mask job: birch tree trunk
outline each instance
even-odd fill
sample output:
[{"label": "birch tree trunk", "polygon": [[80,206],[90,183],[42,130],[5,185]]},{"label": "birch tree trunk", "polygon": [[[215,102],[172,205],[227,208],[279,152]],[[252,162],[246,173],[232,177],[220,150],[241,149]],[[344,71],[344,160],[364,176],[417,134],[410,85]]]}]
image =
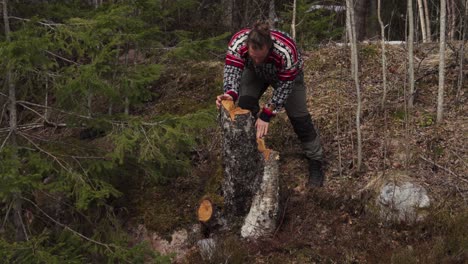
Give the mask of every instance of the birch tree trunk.
[{"label": "birch tree trunk", "polygon": [[[18,159],[17,154],[17,142],[16,138],[17,134],[17,113],[16,90],[12,70],[8,68],[6,78],[6,82],[8,86],[9,112],[10,146],[12,149],[12,159],[14,160]],[[22,207],[21,192],[19,191],[13,195],[13,223],[15,227],[15,237],[16,241],[24,241],[27,237],[26,229],[22,220]],[[9,17],[8,10],[8,0],[3,0],[3,9],[4,29],[7,42],[11,42],[10,31]]]},{"label": "birch tree trunk", "polygon": [[456,5],[454,0],[448,0],[447,5],[448,16],[447,17],[449,20],[449,24],[448,39],[453,41],[455,38],[456,20],[455,7]]},{"label": "birch tree trunk", "polygon": [[[352,40],[352,27],[351,23],[350,10],[348,6],[348,2],[346,0],[346,6],[347,4],[346,11],[346,29],[348,40],[351,46]],[[354,64],[355,60],[354,59],[354,51],[351,47],[351,75],[354,76],[355,65]]]},{"label": "birch tree trunk", "polygon": [[429,11],[428,4],[427,0],[422,0],[423,2],[425,13],[424,11],[425,16],[425,20],[426,32],[427,41],[430,42],[432,41],[431,27],[430,20],[430,15]]},{"label": "birch tree trunk", "polygon": [[439,85],[438,89],[437,112],[437,123],[443,122],[443,110],[444,92],[445,70],[445,51],[446,39],[445,35],[446,31],[446,0],[441,0],[440,3],[440,44],[439,57],[440,55],[439,62]]},{"label": "birch tree trunk", "polygon": [[408,66],[409,86],[409,90],[408,107],[410,111],[413,107],[414,99],[414,24],[413,11],[412,0],[408,0],[407,3],[408,25],[409,28],[408,33]]},{"label": "birch tree trunk", "polygon": [[421,27],[421,31],[423,40],[423,43],[427,43],[427,31],[426,33],[427,28],[425,24],[424,8],[423,5],[422,0],[418,0],[418,10]]},{"label": "birch tree trunk", "polygon": [[235,107],[233,101],[223,101],[221,109],[220,118],[223,134],[223,156],[224,178],[223,185],[224,207],[224,216],[230,229],[241,229],[241,236],[256,238],[271,234],[275,230],[278,217],[279,193],[278,153],[266,149],[263,140],[256,140],[255,118],[251,115],[250,111]]},{"label": "birch tree trunk", "polygon": [[362,140],[360,123],[361,111],[361,98],[359,81],[358,70],[357,43],[356,33],[355,26],[354,15],[353,0],[346,0],[347,10],[348,14],[347,16],[349,19],[348,34],[350,39],[351,49],[352,71],[356,89],[357,99],[356,119],[357,141],[357,171],[360,171],[362,162]]},{"label": "birch tree trunk", "polygon": [[294,40],[296,37],[296,27],[295,29],[296,23],[296,2],[298,1],[294,0],[293,3],[293,10],[291,26],[291,35]]},{"label": "birch tree trunk", "polygon": [[381,106],[383,110],[385,108],[385,104],[387,91],[386,70],[387,67],[386,64],[385,41],[385,29],[381,16],[381,0],[378,0],[378,8],[377,6],[378,12],[378,20],[380,25],[381,33],[381,40],[382,60],[382,67],[383,87],[383,92]]}]

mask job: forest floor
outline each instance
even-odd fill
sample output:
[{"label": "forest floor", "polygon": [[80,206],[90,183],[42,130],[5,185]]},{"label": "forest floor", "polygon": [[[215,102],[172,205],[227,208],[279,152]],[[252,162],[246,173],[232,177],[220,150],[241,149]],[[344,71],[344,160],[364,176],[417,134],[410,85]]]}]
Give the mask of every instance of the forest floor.
[{"label": "forest floor", "polygon": [[[319,129],[326,159],[326,183],[323,188],[308,190],[305,186],[307,175],[307,164],[301,153],[299,144],[285,113],[280,113],[271,123],[271,131],[266,140],[268,147],[280,151],[280,163],[281,183],[285,194],[283,210],[278,229],[272,237],[259,241],[246,241],[234,235],[224,238],[212,263],[465,263],[468,258],[468,209],[467,205],[468,185],[468,118],[466,106],[468,73],[465,66],[465,85],[460,90],[457,86],[459,68],[455,66],[456,52],[449,52],[447,65],[444,122],[436,125],[436,109],[438,82],[437,48],[433,45],[416,47],[414,109],[406,109],[404,95],[408,93],[406,51],[403,46],[387,46],[387,96],[382,109],[382,75],[380,46],[364,45],[359,48],[362,108],[363,163],[359,173],[356,167],[356,131],[355,127],[356,89],[349,73],[349,50],[345,47],[329,46],[305,53],[305,78],[308,89],[308,102],[315,125]],[[196,224],[195,209],[198,201],[204,194],[218,191],[221,174],[220,148],[221,138],[220,129],[211,129],[210,134],[211,140],[193,153],[193,168],[189,177],[180,177],[161,187],[136,188],[128,196],[137,209],[132,212],[137,222],[144,224],[148,229],[167,236],[176,229]],[[427,189],[431,200],[431,209],[425,221],[412,225],[402,223],[388,224],[380,220],[371,210],[379,183],[401,179],[410,179]],[[201,78],[198,64],[193,72],[173,79],[189,87],[183,92],[162,94],[160,111],[190,109],[184,105],[214,105],[214,97],[219,91],[205,90],[203,83],[213,80],[221,85],[222,63],[212,63],[203,73],[211,72],[211,77]],[[205,263],[194,246],[180,263]],[[171,107],[171,102],[179,102]]]}]

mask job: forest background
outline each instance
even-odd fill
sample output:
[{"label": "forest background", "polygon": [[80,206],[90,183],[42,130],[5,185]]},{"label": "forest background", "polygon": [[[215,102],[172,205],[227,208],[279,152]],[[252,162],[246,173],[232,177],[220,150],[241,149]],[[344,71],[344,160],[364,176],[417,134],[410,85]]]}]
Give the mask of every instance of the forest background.
[{"label": "forest background", "polygon": [[[380,16],[385,25],[383,37],[387,40],[407,41],[410,35],[416,44],[429,43],[424,48],[438,51],[442,18],[446,18],[446,34],[452,56],[447,65],[451,85],[446,100],[449,121],[436,120],[435,112],[408,112],[417,91],[407,92],[417,82],[441,80],[433,66],[411,80],[409,47],[403,42],[401,52],[388,51],[406,66],[400,69],[389,61],[388,72],[402,71],[399,85],[388,87],[389,98],[381,100],[380,43],[382,37],[378,17],[378,1],[368,0],[343,1],[185,0],[137,0],[131,1],[37,0],[11,1],[3,0],[0,42],[0,123],[0,257],[12,263],[117,263],[170,262],[174,255],[161,255],[144,242],[136,241],[130,227],[141,224],[166,236],[176,228],[195,223],[194,207],[203,194],[218,192],[221,161],[218,156],[220,140],[214,99],[222,90],[222,66],[227,42],[236,30],[249,26],[258,19],[270,20],[275,27],[294,35],[299,46],[316,63],[310,66],[310,71],[319,72],[337,57],[325,47],[350,40],[346,33],[346,3],[354,7],[354,41],[375,41],[375,44],[358,44],[355,61],[373,62],[379,88],[363,91],[374,93],[372,110],[364,108],[364,118],[371,124],[372,115],[391,116],[408,132],[412,126],[430,129],[431,143],[426,146],[432,157],[445,157],[439,160],[458,160],[457,170],[433,161],[432,168],[439,166],[439,173],[451,172],[461,183],[466,183],[466,130],[459,149],[453,152],[446,150],[435,135],[450,125],[466,126],[466,114],[463,107],[466,85],[462,82],[465,75],[466,3],[462,0],[447,0],[447,14],[441,14],[441,0],[413,1],[382,1]],[[360,167],[359,147],[351,146],[348,154],[342,142],[339,170],[340,186],[357,179],[367,182]],[[454,201],[441,206],[451,222],[459,223],[466,219],[466,188],[453,182],[442,193]],[[351,66],[352,53],[346,46],[336,46],[343,64],[339,78],[354,90],[353,73],[363,73],[367,66]],[[454,261],[466,255],[466,238],[443,236],[440,256],[445,259],[447,250],[455,251]],[[285,148],[278,139],[290,140],[291,136],[277,130],[271,144],[279,149]],[[343,114],[343,118],[352,138],[358,134],[352,124],[353,116]],[[180,203],[171,201],[175,193],[188,201],[188,208],[179,209]],[[328,126],[325,119],[318,122],[325,136],[338,127]],[[444,234],[450,224],[438,222],[432,226]],[[353,112],[362,99],[351,97],[349,111]],[[379,108],[387,99],[398,106],[389,109]],[[409,255],[406,250],[391,253],[398,257]],[[409,168],[416,161],[406,163],[394,166]],[[408,9],[414,18],[414,23],[409,23]],[[432,92],[427,98],[433,98],[433,108],[437,101]],[[339,117],[330,109],[332,120]],[[364,142],[364,159],[368,153]],[[352,161],[343,165],[342,158]]]}]

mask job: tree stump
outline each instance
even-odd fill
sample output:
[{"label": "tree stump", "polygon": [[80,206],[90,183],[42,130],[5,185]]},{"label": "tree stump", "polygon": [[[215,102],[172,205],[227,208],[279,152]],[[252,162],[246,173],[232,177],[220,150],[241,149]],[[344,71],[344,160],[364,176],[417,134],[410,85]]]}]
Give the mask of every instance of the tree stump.
[{"label": "tree stump", "polygon": [[255,118],[251,115],[250,111],[235,107],[233,101],[222,101],[220,122],[223,132],[223,156],[224,178],[223,185],[224,207],[223,214],[229,227],[234,229],[242,227],[242,237],[258,237],[270,234],[275,230],[278,211],[279,193],[278,174],[278,163],[279,157],[278,153],[267,149],[263,140],[256,140]]}]

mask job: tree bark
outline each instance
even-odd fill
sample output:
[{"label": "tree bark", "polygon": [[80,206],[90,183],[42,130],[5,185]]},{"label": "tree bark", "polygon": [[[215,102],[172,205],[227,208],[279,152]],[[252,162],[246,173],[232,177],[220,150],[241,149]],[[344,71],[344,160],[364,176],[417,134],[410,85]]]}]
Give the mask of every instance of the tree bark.
[{"label": "tree bark", "polygon": [[355,0],[357,1],[352,1],[353,3],[353,11],[354,21],[355,27],[354,25],[354,30],[356,33],[355,38],[356,36],[356,41],[360,41],[366,38],[367,32],[366,33],[367,27],[367,17],[369,6],[370,4],[368,0]]},{"label": "tree bark", "polygon": [[222,3],[223,8],[224,12],[224,18],[223,23],[227,30],[233,30],[234,26],[233,25],[233,14],[234,0],[223,0]]},{"label": "tree bark", "polygon": [[427,34],[426,30],[427,28],[425,24],[424,8],[423,5],[422,0],[418,0],[418,10],[420,21],[421,27],[421,31],[424,44],[425,43],[427,43]]},{"label": "tree bark", "polygon": [[233,101],[223,101],[221,109],[220,120],[223,133],[223,156],[224,178],[223,184],[224,210],[223,216],[231,229],[241,228],[241,236],[255,238],[271,234],[276,228],[276,222],[278,214],[279,198],[279,191],[278,154],[265,148],[263,140],[256,140],[255,120],[250,111],[235,107]]},{"label": "tree bark", "polygon": [[443,110],[444,92],[445,70],[445,51],[446,39],[445,35],[446,31],[446,0],[441,0],[440,3],[441,4],[440,9],[440,44],[439,57],[440,55],[439,64],[439,85],[438,89],[437,110],[437,123],[442,122],[443,118]]},{"label": "tree bark", "polygon": [[291,26],[291,35],[294,40],[296,37],[296,7],[297,1],[295,0],[293,1],[293,5],[292,19]]},{"label": "tree bark", "polygon": [[384,109],[385,105],[387,91],[386,70],[387,66],[386,65],[385,42],[385,29],[381,16],[381,0],[378,0],[378,8],[377,6],[378,12],[378,20],[380,25],[381,33],[381,40],[382,60],[382,67],[383,87],[383,91],[381,105],[382,109]]},{"label": "tree bark", "polygon": [[413,11],[412,0],[408,0],[407,3],[408,26],[409,30],[408,31],[408,39],[407,43],[408,47],[408,64],[409,85],[410,91],[409,89],[408,107],[410,110],[413,108],[414,98],[414,24]]},{"label": "tree bark", "polygon": [[464,72],[463,72],[465,56],[465,52],[464,48],[467,36],[468,28],[468,0],[465,2],[462,1],[464,16],[461,22],[462,24],[462,34],[460,46],[459,67],[459,74],[457,86],[457,90],[456,99],[458,103],[459,99],[459,98],[461,90],[463,86],[464,78]]},{"label": "tree bark", "polygon": [[361,98],[359,81],[358,70],[359,69],[358,64],[357,41],[356,34],[356,28],[354,16],[353,0],[346,0],[347,10],[348,13],[347,16],[349,20],[348,27],[349,32],[348,33],[350,40],[351,48],[352,72],[355,85],[356,89],[357,98],[356,119],[357,141],[357,163],[356,167],[357,171],[360,171],[362,163],[362,140],[360,123],[361,111]]},{"label": "tree bark", "polygon": [[252,205],[241,229],[241,234],[244,238],[248,237],[255,238],[264,237],[272,234],[276,231],[279,209],[279,174],[278,165],[279,154],[273,150],[269,155],[269,158],[265,160],[263,176],[260,187],[253,198]]},{"label": "tree bark", "polygon": [[430,15],[429,11],[428,4],[427,0],[423,0],[423,3],[425,12],[425,19],[426,33],[427,41],[430,42],[432,41],[431,28],[430,19]]},{"label": "tree bark", "polygon": [[[10,146],[12,149],[12,159],[14,160],[18,159],[16,134],[17,132],[17,113],[16,90],[12,70],[8,68],[6,78],[6,82],[8,86],[9,96],[9,118],[10,140]],[[16,241],[23,241],[27,238],[27,234],[25,230],[24,224],[22,220],[22,208],[21,191],[20,191],[13,194],[13,223],[15,227],[15,237]],[[5,35],[7,42],[11,42],[10,31],[9,17],[8,10],[8,0],[3,0],[3,11],[4,27]]]},{"label": "tree bark", "polygon": [[269,9],[268,16],[271,23],[274,28],[276,25],[277,16],[276,13],[275,1],[271,0],[269,3]]}]

